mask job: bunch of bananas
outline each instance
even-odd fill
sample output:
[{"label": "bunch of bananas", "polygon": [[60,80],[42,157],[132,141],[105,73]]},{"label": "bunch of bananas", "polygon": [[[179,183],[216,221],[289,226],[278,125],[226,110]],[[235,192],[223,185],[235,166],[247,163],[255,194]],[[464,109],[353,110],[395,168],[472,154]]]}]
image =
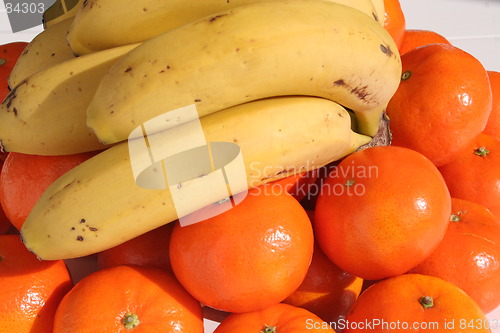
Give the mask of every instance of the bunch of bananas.
[{"label": "bunch of bananas", "polygon": [[[141,137],[147,123],[154,119],[164,119],[161,129],[148,130],[144,148],[154,166],[151,177],[163,177],[166,170],[161,158],[154,157],[152,142],[161,141],[180,154],[180,147],[197,135],[198,127],[192,125],[198,121],[205,141],[210,143],[223,142],[238,145],[246,172],[246,182],[231,189],[232,194],[296,173],[318,168],[347,155],[369,142],[378,130],[381,114],[400,83],[401,63],[395,43],[383,27],[384,8],[381,0],[237,0],[170,1],[142,0],[124,3],[119,0],[84,0],[60,18],[45,21],[45,29],[30,43],[13,70],[9,82],[12,90],[0,107],[0,143],[6,151],[43,155],[60,155],[91,151],[102,151],[58,179],[40,198],[21,230],[23,240],[28,248],[42,259],[64,259],[84,256],[112,247],[164,224],[180,218],[175,206],[176,191],[190,193],[184,212],[188,214],[224,199],[224,194],[204,187],[200,179],[218,167],[213,163],[198,177],[178,176],[174,184],[161,188],[137,186],[130,145],[134,133]],[[167,118],[161,116],[190,107],[195,107],[199,120],[183,116],[182,112]]]}]

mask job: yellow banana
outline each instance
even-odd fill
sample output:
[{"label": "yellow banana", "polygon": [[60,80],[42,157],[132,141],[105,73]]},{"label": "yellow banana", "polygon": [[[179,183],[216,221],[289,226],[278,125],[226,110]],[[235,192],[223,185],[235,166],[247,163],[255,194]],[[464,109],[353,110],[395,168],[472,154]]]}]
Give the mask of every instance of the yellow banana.
[{"label": "yellow banana", "polygon": [[137,44],[107,50],[69,60],[32,75],[15,86],[0,106],[0,141],[2,148],[6,151],[40,155],[62,155],[97,150],[105,148],[86,125],[86,109],[96,90],[98,83],[105,73],[118,58],[134,48]]},{"label": "yellow banana", "polygon": [[10,74],[9,79],[9,86],[12,88],[16,86],[23,80],[35,73],[48,68],[52,66],[71,59],[75,57],[66,40],[66,36],[73,19],[70,18],[52,25],[37,35],[27,46],[17,61]]},{"label": "yellow banana", "polygon": [[[87,0],[75,17],[74,23],[68,35],[68,41],[76,54],[85,54],[121,45],[142,42],[174,28],[209,15],[235,7],[248,4],[269,1],[267,0],[233,0],[229,1],[213,0],[192,0],[188,2],[181,0],[160,1],[156,0],[142,0],[129,2],[125,5],[122,0]],[[370,0],[327,0],[355,8],[370,16],[375,17],[375,8]]]},{"label": "yellow banana", "polygon": [[399,85],[401,72],[401,60],[396,46],[387,31],[371,18],[357,10],[331,2],[304,0],[262,2],[234,8],[175,29],[145,42],[115,63],[103,78],[87,111],[87,124],[103,143],[110,144],[126,139],[134,127],[162,113],[195,103],[201,116],[242,103],[268,97],[286,95],[310,95],[330,99],[354,111],[358,119],[359,132],[373,136],[377,131],[381,114]]},{"label": "yellow banana", "polygon": [[[213,203],[218,206],[227,195],[216,191],[215,186],[207,185],[214,167],[196,168],[203,164],[190,159],[187,165],[181,165],[176,172],[193,169],[194,179],[181,174],[179,179],[168,181],[168,187],[163,189],[148,189],[136,185],[128,142],[122,142],[100,153],[66,173],[57,180],[44,192],[22,227],[21,232],[25,245],[41,259],[65,259],[88,255],[117,245],[155,228],[179,218],[173,199],[184,193],[191,193],[186,198],[187,214]],[[329,100],[313,97],[274,97],[251,102],[223,110],[199,119],[204,138],[210,145],[224,143],[237,145],[244,163],[243,182],[231,189],[233,194],[295,173],[318,168],[349,154],[370,141],[371,137],[358,134],[351,130],[351,120],[347,111],[339,105]],[[199,134],[194,121],[147,136],[151,151],[155,148],[154,142],[175,148],[179,142],[186,144],[188,140]],[[164,182],[162,167],[168,169],[169,163],[152,165]],[[148,149],[146,147],[146,163],[150,162]]]},{"label": "yellow banana", "polygon": [[371,0],[377,17],[380,24],[381,22],[382,26],[384,26],[385,14],[385,7],[384,0]]},{"label": "yellow banana", "polygon": [[84,0],[56,0],[54,4],[49,7],[42,15],[42,22],[45,29],[49,28],[49,27],[69,18],[73,18],[76,14],[78,10],[84,2]]}]

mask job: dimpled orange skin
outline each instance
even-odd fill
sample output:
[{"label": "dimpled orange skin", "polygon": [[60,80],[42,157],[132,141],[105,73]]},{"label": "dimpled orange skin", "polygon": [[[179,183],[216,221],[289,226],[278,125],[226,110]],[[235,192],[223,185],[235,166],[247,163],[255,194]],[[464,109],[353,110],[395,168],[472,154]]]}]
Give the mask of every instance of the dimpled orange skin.
[{"label": "dimpled orange skin", "polygon": [[472,297],[486,314],[500,305],[500,256],[500,221],[488,209],[481,205],[465,200],[452,198],[452,207],[453,219],[450,223],[446,234],[443,240],[433,253],[423,262],[410,271],[416,273],[435,276],[452,283],[459,287]]},{"label": "dimpled orange skin", "polygon": [[402,54],[406,53],[418,47],[430,44],[437,43],[451,44],[445,37],[433,31],[427,30],[411,29],[407,29],[405,33],[399,50],[401,55]]},{"label": "dimpled orange skin", "polygon": [[161,269],[171,272],[170,259],[168,252],[170,238],[174,224],[169,223],[134,238],[109,249],[102,251],[97,254],[97,260],[99,268],[106,268],[121,265],[134,265],[155,267]]},{"label": "dimpled orange skin", "polygon": [[[71,291],[67,293],[60,303],[55,316],[53,333],[73,333],[104,332],[123,333],[127,332],[142,333],[188,333],[203,333],[203,320],[201,306],[194,298],[185,291],[171,274],[160,269],[149,267],[129,265],[122,265],[99,270],[86,276],[77,283]],[[125,327],[124,318],[130,318],[131,314],[136,315],[139,322],[137,326],[132,329]]]},{"label": "dimpled orange skin", "polygon": [[284,303],[304,308],[319,316],[322,319],[327,322],[338,320],[340,316],[345,314],[350,308],[360,294],[363,284],[363,279],[359,278],[341,270],[330,260],[326,256],[316,242],[314,248],[313,258],[307,274],[304,280],[294,293],[285,299]]},{"label": "dimpled orange skin", "polygon": [[[451,194],[454,197],[479,203],[487,208],[498,218],[500,217],[500,140],[486,134],[482,133],[477,136],[465,147],[457,154],[454,160],[438,168],[446,181]],[[485,148],[484,154],[478,153],[479,148]]]},{"label": "dimpled orange skin", "polygon": [[[377,282],[362,293],[351,310],[346,316],[346,321],[353,323],[342,332],[347,333],[427,332],[454,333],[486,333],[491,332],[487,327],[489,323],[480,308],[468,295],[455,285],[435,277],[417,274],[405,274]],[[425,309],[420,302],[421,297],[432,297],[434,303],[432,307]],[[360,326],[370,322],[372,326]],[[379,323],[375,327],[373,323]]]},{"label": "dimpled orange skin", "polygon": [[443,178],[436,167],[424,156],[407,148],[392,146],[370,148],[353,153],[340,162],[327,179],[318,198],[313,222],[316,238],[325,255],[344,271],[367,280],[378,280],[404,273],[424,260],[437,246],[444,236],[448,224],[451,211],[451,198]]},{"label": "dimpled orange skin", "polygon": [[171,265],[175,275],[181,284],[200,302],[213,308],[229,312],[244,312],[255,311],[281,302],[297,288],[305,277],[312,258],[314,239],[311,223],[306,212],[299,202],[287,193],[283,191],[277,193],[267,192],[268,187],[261,186],[250,190],[242,202],[221,214],[201,222],[183,227],[178,224],[174,227],[170,242]]},{"label": "dimpled orange skin", "polygon": [[64,261],[41,261],[28,251],[21,241],[19,235],[1,235],[0,241],[0,333],[52,333],[55,312],[60,301],[73,285],[71,278]]},{"label": "dimpled orange skin", "polygon": [[406,20],[399,0],[384,0],[385,15],[384,16],[384,27],[389,33],[394,40],[399,49],[402,43],[406,29]]},{"label": "dimpled orange skin", "polygon": [[80,153],[69,155],[49,156],[35,155],[11,152],[6,159],[0,177],[0,201],[6,215],[15,227],[20,230],[31,210],[44,191],[60,176],[69,170],[93,156],[95,152]]},{"label": "dimpled orange skin", "polygon": [[492,102],[491,89],[487,73],[480,61],[461,49],[447,44],[430,44],[415,49],[402,55],[402,80],[396,92],[388,104],[387,111],[393,136],[392,144],[413,149],[423,154],[439,167],[450,161],[456,153],[485,128],[491,110]]},{"label": "dimpled orange skin", "polygon": [[256,333],[260,332],[285,333],[302,333],[306,332],[327,333],[336,333],[329,324],[323,321],[314,314],[302,308],[292,306],[287,304],[280,303],[273,306],[268,307],[262,310],[251,312],[235,314],[231,314],[223,320],[221,324],[217,327],[214,333]]},{"label": "dimpled orange skin", "polygon": [[492,71],[488,71],[488,74],[490,81],[492,92],[493,99],[492,108],[485,130],[483,131],[484,133],[495,137],[500,140],[500,72]]}]

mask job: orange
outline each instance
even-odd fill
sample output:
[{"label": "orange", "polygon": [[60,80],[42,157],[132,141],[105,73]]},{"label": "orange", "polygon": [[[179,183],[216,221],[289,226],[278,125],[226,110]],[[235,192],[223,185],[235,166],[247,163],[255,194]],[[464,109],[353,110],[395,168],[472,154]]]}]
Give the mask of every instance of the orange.
[{"label": "orange", "polygon": [[461,199],[472,201],[480,204],[486,207],[498,218],[500,217],[500,140],[486,134],[480,134],[458,153],[454,160],[439,168],[446,182],[452,196]]},{"label": "orange", "polygon": [[417,274],[405,274],[378,282],[362,293],[350,311],[346,316],[344,324],[349,323],[343,333],[369,332],[379,333],[394,332],[416,332],[485,333],[490,332],[487,319],[479,307],[468,295],[455,285],[435,277]]},{"label": "orange", "polygon": [[0,235],[7,233],[11,226],[11,224],[10,222],[1,208],[0,206]]},{"label": "orange", "polygon": [[436,167],[426,158],[417,152],[406,148],[393,146],[378,146],[356,152],[343,159],[327,179],[318,198],[313,222],[316,238],[325,255],[344,271],[367,280],[379,280],[404,273],[424,260],[438,245],[443,238],[447,228],[451,211],[451,198],[443,178]]},{"label": "orange", "polygon": [[487,71],[488,74],[492,91],[492,106],[490,115],[486,126],[484,130],[484,134],[485,133],[500,139],[500,72],[492,71]]},{"label": "orange", "polygon": [[418,47],[430,44],[438,43],[451,44],[445,37],[433,31],[427,30],[411,29],[407,29],[405,33],[399,50],[400,54],[406,53]]},{"label": "orange", "polygon": [[312,261],[307,274],[301,285],[288,297],[282,302],[306,309],[315,314],[326,322],[329,322],[337,320],[348,311],[360,293],[363,283],[363,279],[343,271],[330,261],[321,250],[319,246],[315,245]]},{"label": "orange", "polygon": [[312,257],[314,238],[311,224],[307,214],[298,201],[285,192],[266,191],[262,186],[249,191],[247,196],[235,207],[218,215],[198,223],[182,227],[176,222],[170,241],[170,260],[175,275],[186,290],[202,303],[216,309],[229,312],[246,312],[259,310],[283,301],[287,297],[299,286],[306,274]]},{"label": "orange", "polygon": [[300,333],[309,332],[334,333],[335,331],[331,328],[329,323],[323,321],[318,317],[305,309],[286,304],[280,303],[261,310],[244,313],[231,314],[224,319],[214,332],[215,333],[274,333]]},{"label": "orange", "polygon": [[399,49],[403,39],[406,29],[406,20],[399,0],[384,0],[385,13],[384,18],[384,27],[389,33],[394,40]]},{"label": "orange", "polygon": [[169,243],[174,224],[170,223],[148,232],[112,248],[102,251],[97,254],[98,266],[104,268],[121,265],[134,265],[147,266],[159,268],[167,271],[171,271],[169,252]]},{"label": "orange", "polygon": [[282,179],[271,182],[267,184],[271,191],[284,191],[288,193],[293,196],[296,200],[300,201],[306,197],[307,197],[313,187],[314,188],[316,181],[318,177],[318,170],[312,170],[307,172],[301,173],[286,177]]},{"label": "orange", "polygon": [[19,235],[0,235],[0,333],[52,333],[55,312],[60,301],[73,285],[64,261],[41,261],[28,251],[21,241]]},{"label": "orange", "polygon": [[[313,257],[306,276],[300,286],[288,297],[282,302],[307,309],[318,316],[325,321],[329,322],[338,320],[340,316],[345,314],[350,308],[360,293],[364,280],[341,270],[331,261],[326,256],[316,242],[314,248]],[[310,215],[315,214],[312,211]]]},{"label": "orange", "polygon": [[439,166],[451,160],[455,154],[477,135],[484,130],[491,110],[492,97],[489,79],[486,71],[478,59],[458,48],[447,44],[430,44],[415,49],[402,55],[402,80],[396,92],[390,101],[387,110],[393,135],[393,145],[408,147],[423,154]]},{"label": "orange", "polygon": [[54,326],[54,333],[77,333],[81,332],[90,333],[111,332],[116,333],[123,332],[145,333],[180,332],[203,333],[203,322],[201,306],[196,300],[183,289],[171,274],[159,269],[148,267],[122,265],[100,270],[90,274],[81,279],[63,299],[56,311]]},{"label": "orange", "polygon": [[491,311],[500,305],[500,246],[500,221],[487,209],[483,206],[469,201],[452,198],[452,214],[447,232],[443,240],[434,252],[423,262],[410,272],[435,276],[457,285],[476,301],[482,310],[486,313]]},{"label": "orange", "polygon": [[6,159],[0,177],[0,202],[8,218],[19,231],[25,220],[38,199],[49,185],[67,171],[94,155],[96,153],[83,153],[71,155],[53,156],[46,156],[32,155],[10,152]]}]

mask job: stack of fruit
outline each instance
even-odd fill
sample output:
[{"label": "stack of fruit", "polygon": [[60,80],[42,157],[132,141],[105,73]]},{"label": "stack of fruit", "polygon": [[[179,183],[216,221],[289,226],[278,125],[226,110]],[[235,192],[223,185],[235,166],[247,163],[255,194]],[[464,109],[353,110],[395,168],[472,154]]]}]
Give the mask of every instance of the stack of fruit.
[{"label": "stack of fruit", "polygon": [[[143,0],[126,3],[116,0],[84,0],[61,16],[53,16],[54,6],[45,15],[44,30],[28,44],[4,45],[5,63],[0,69],[5,90],[0,108],[0,138],[3,166],[0,176],[0,202],[5,216],[0,218],[0,299],[0,332],[204,332],[203,317],[221,321],[215,332],[431,332],[490,332],[499,324],[485,316],[500,305],[500,164],[497,151],[500,147],[500,73],[487,71],[478,60],[432,31],[408,30],[398,0],[291,0],[170,2]],[[92,258],[100,268],[75,281],[64,264],[75,258]]]}]

